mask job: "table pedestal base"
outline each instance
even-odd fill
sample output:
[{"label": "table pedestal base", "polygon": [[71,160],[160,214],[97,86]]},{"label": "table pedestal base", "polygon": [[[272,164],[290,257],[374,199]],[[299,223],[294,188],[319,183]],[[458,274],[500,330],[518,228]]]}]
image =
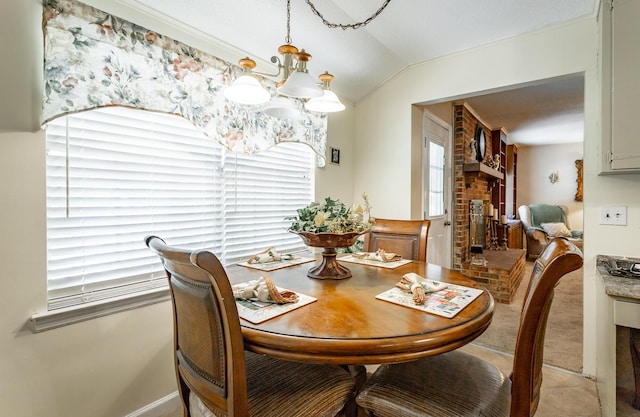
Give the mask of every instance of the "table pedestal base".
[{"label": "table pedestal base", "polygon": [[351,270],[339,264],[336,259],[337,254],[335,248],[323,248],[322,256],[322,260],[320,264],[310,269],[307,273],[308,277],[316,279],[332,279],[337,280],[349,278],[352,276]]}]

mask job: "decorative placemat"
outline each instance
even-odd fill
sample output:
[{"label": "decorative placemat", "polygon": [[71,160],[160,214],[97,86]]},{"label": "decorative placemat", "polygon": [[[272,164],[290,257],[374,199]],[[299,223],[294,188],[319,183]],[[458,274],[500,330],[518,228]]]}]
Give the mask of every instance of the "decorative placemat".
[{"label": "decorative placemat", "polygon": [[[255,324],[258,324],[270,319],[281,315],[299,308],[316,301],[317,298],[296,292],[298,296],[298,301],[292,303],[280,304],[262,302],[255,299],[235,299],[239,316],[243,319]],[[291,291],[282,288],[278,287],[278,291]],[[238,286],[244,284],[237,284]]]},{"label": "decorative placemat", "polygon": [[279,269],[297,265],[313,261],[315,260],[311,258],[300,257],[295,259],[278,261],[263,263],[256,263],[240,262],[236,264],[238,265],[263,271],[271,271]]},{"label": "decorative placemat", "polygon": [[447,283],[447,288],[431,293],[426,293],[426,300],[423,305],[415,304],[412,293],[404,291],[400,288],[394,287],[376,296],[376,298],[403,306],[415,309],[449,318],[452,318],[484,292],[481,290]]},{"label": "decorative placemat", "polygon": [[413,261],[406,259],[396,261],[386,262],[381,261],[364,259],[360,259],[356,258],[351,255],[346,255],[348,256],[339,257],[337,261],[341,261],[355,263],[385,268],[389,269],[393,269],[411,262]]}]

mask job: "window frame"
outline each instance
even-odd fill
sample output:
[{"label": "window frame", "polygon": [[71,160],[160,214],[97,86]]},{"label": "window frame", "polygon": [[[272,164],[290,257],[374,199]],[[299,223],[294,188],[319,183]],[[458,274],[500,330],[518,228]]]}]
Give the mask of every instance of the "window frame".
[{"label": "window frame", "polygon": [[[167,282],[159,285],[155,283],[149,286],[141,285],[139,289],[120,293],[118,291],[107,297],[100,297],[88,302],[74,303],[67,305],[61,304],[42,313],[34,314],[31,318],[33,330],[38,332],[90,319],[155,303],[166,301],[170,298]],[[299,147],[305,149],[304,157],[308,162],[308,178],[304,181],[308,181],[307,200],[298,204],[299,207],[304,206],[313,200],[315,181],[315,155],[312,150],[305,145],[288,143],[284,147]],[[247,158],[254,158],[251,156],[234,154],[221,147],[224,158],[233,159],[236,164],[242,158],[247,164]],[[285,250],[303,250],[305,245],[300,241],[295,248],[288,248]],[[232,264],[241,259],[236,258],[225,264]],[[166,276],[161,276],[158,281],[166,281]],[[130,111],[142,111],[134,109],[126,109]],[[255,251],[265,249],[261,247]],[[272,170],[271,165],[267,169]],[[144,244],[142,238],[140,244]],[[165,115],[169,118],[174,116]],[[49,266],[46,272],[49,273]],[[246,256],[242,254],[237,256]]]}]

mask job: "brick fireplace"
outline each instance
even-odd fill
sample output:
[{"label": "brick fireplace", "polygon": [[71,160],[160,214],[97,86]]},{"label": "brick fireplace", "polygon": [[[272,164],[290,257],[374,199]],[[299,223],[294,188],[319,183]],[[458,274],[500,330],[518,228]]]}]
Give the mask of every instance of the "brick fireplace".
[{"label": "brick fireplace", "polygon": [[[466,164],[470,164],[478,162],[471,160],[472,152],[470,145],[478,123],[485,131],[485,135],[490,138],[492,132],[474,114],[467,105],[457,105],[453,107],[455,113],[454,122],[454,214],[453,218],[454,232],[453,264],[455,269],[461,269],[463,263],[469,259],[470,236],[469,225],[469,206],[471,200],[483,200],[488,207],[491,200],[492,186],[494,179],[479,172],[469,172],[464,170]],[[487,144],[487,154],[492,155],[492,145],[490,139]]]},{"label": "brick fireplace", "polygon": [[[506,251],[489,251],[489,227],[485,239],[485,257],[488,262],[486,267],[470,266],[470,201],[475,200],[482,200],[487,208],[492,201],[492,195],[495,187],[499,186],[502,174],[485,164],[472,159],[472,140],[479,125],[483,129],[486,137],[492,138],[492,131],[474,112],[467,104],[454,106],[454,206],[453,221],[454,229],[453,266],[472,278],[492,293],[497,302],[510,303],[524,273],[525,257],[523,249],[510,249]],[[494,155],[494,143],[488,138],[486,148],[486,155]]]}]

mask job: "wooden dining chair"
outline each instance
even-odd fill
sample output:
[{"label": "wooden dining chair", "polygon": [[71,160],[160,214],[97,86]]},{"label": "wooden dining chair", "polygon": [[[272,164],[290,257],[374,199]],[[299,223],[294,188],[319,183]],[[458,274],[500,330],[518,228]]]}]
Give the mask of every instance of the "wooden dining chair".
[{"label": "wooden dining chair", "polygon": [[401,416],[408,417],[474,416],[497,417],[532,417],[537,410],[542,380],[543,349],[546,326],[555,286],[564,275],[581,267],[583,262],[581,251],[572,243],[563,238],[555,238],[545,249],[534,265],[527,292],[524,298],[511,375],[507,376],[491,364],[472,355],[456,351],[424,358],[413,362],[380,366],[367,382],[357,397],[357,403],[372,416],[383,417]]},{"label": "wooden dining chair", "polygon": [[371,230],[368,234],[365,234],[364,239],[363,252],[373,252],[379,249],[383,249],[387,252],[397,253],[405,259],[409,259],[426,262],[427,248],[427,241],[430,224],[430,220],[404,220],[382,219],[376,218]]},{"label": "wooden dining chair", "polygon": [[231,286],[224,268],[214,254],[203,250],[194,252],[169,246],[160,238],[151,235],[145,239],[148,247],[161,258],[169,279],[173,311],[174,337],[174,360],[177,379],[184,417],[221,417],[344,416],[355,415],[355,382],[352,376],[340,366],[308,364],[281,360],[244,351],[240,322]]}]

